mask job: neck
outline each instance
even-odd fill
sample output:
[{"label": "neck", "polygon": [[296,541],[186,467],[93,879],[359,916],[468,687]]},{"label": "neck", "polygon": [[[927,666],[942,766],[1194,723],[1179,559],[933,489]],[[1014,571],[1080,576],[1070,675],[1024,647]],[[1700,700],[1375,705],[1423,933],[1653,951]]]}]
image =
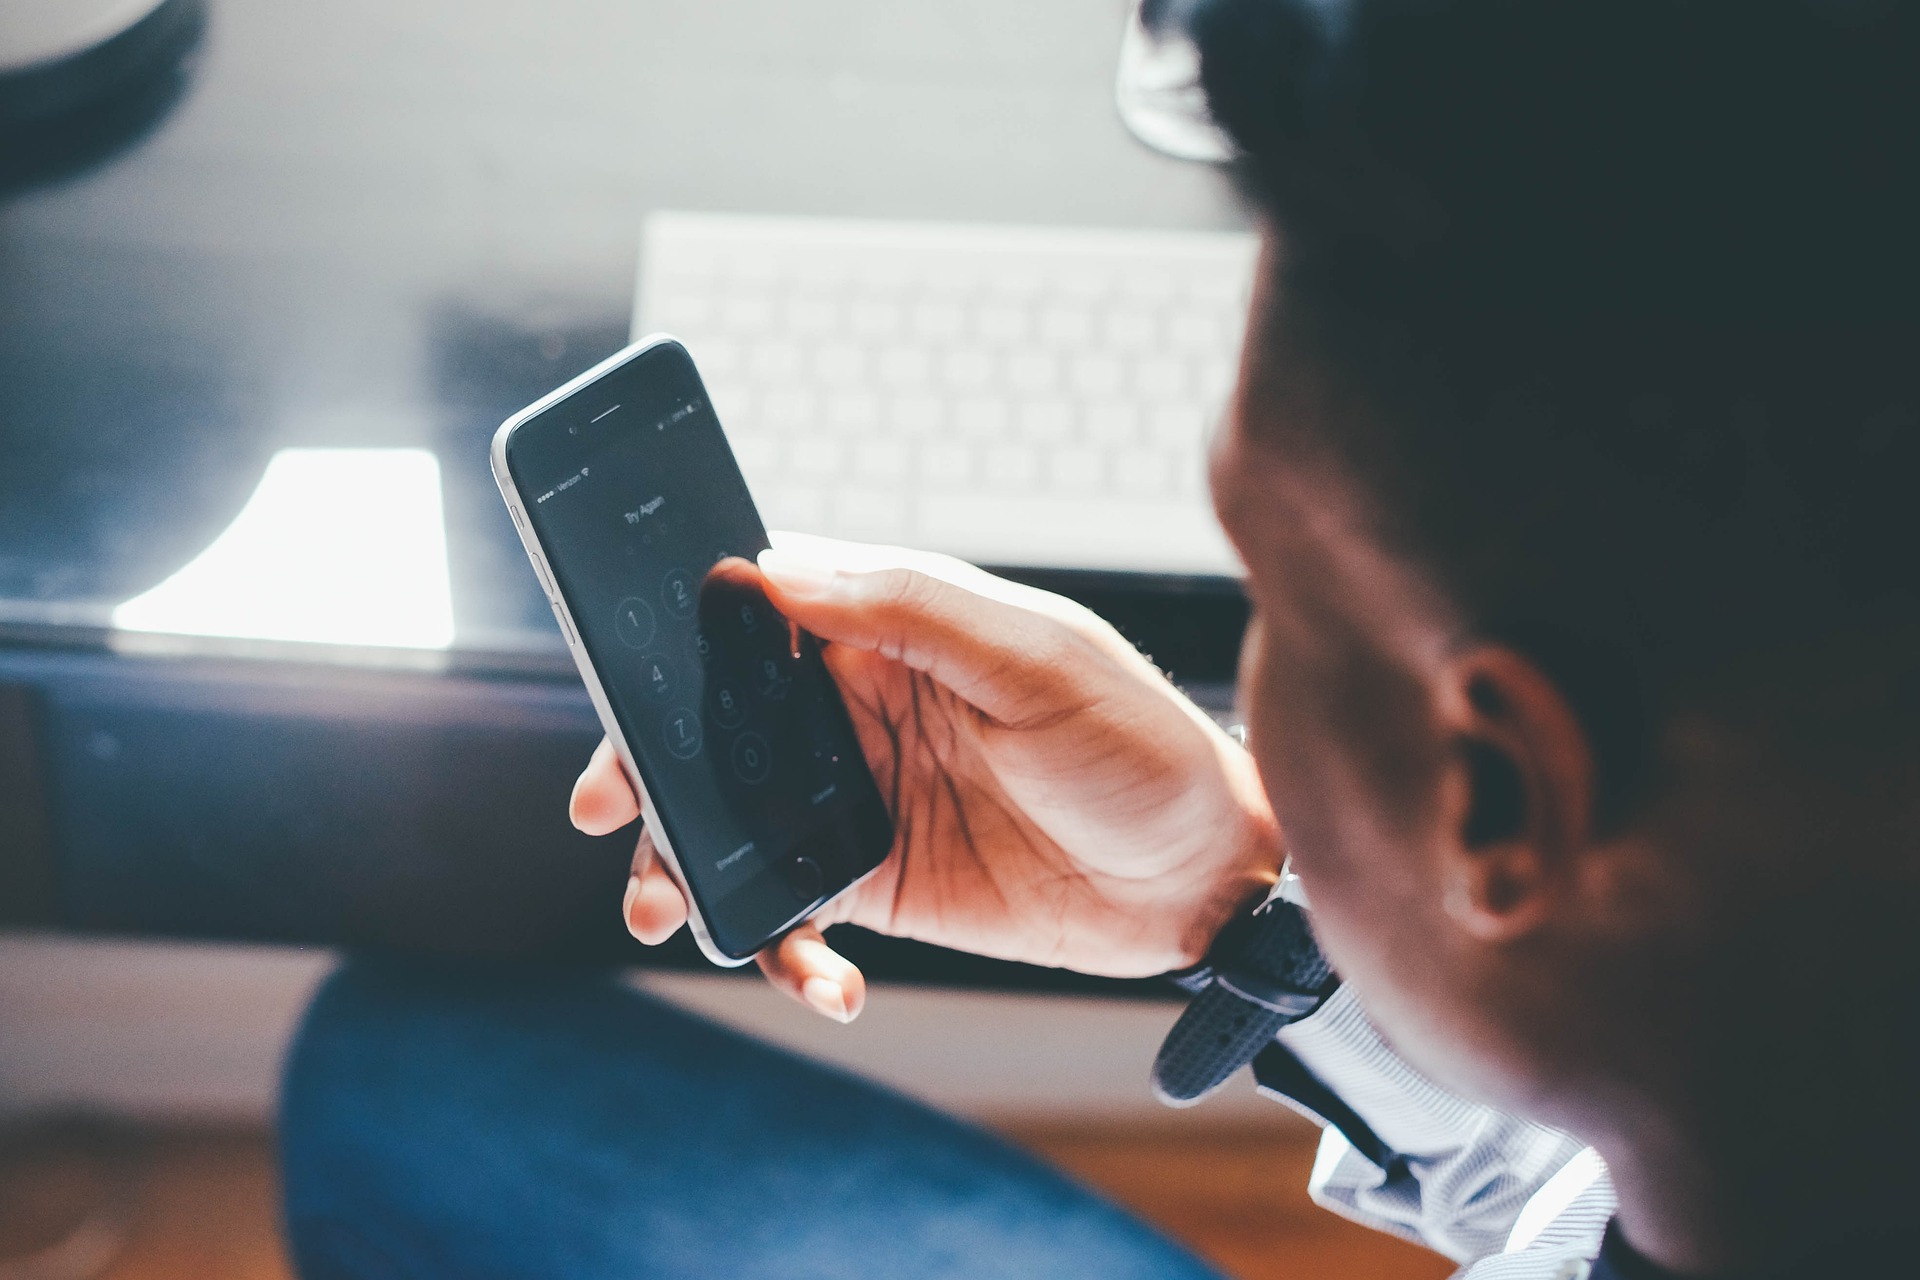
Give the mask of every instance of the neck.
[{"label": "neck", "polygon": [[1839,1260],[1838,1254],[1869,1256],[1875,1240],[1883,1248],[1898,1234],[1902,1256],[1911,1257],[1911,1238],[1920,1238],[1920,1229],[1899,1230],[1920,1187],[1920,1178],[1878,1189],[1891,1194],[1868,1196],[1863,1187],[1859,1201],[1844,1205],[1833,1202],[1832,1183],[1855,1186],[1856,1175],[1845,1154],[1829,1151],[1801,1163],[1813,1176],[1770,1180],[1766,1201],[1794,1201],[1800,1208],[1767,1213],[1720,1190],[1721,1186],[1703,1164],[1649,1160],[1650,1146],[1643,1136],[1606,1157],[1618,1197],[1616,1226],[1635,1252],[1666,1271],[1685,1277],[1790,1277],[1858,1273]]},{"label": "neck", "polygon": [[1911,919],[1912,885],[1908,880],[1836,870],[1870,844],[1808,838],[1802,857],[1764,857],[1764,832],[1755,831],[1722,859],[1739,868],[1675,891],[1672,920],[1561,981],[1582,979],[1595,998],[1578,1019],[1563,1015],[1565,1074],[1551,1106],[1563,1127],[1587,1137],[1607,1162],[1619,1199],[1619,1227],[1628,1244],[1655,1264],[1682,1275],[1763,1275],[1860,1232],[1910,1220],[1920,1181],[1920,951]]},{"label": "neck", "polygon": [[1782,1027],[1772,1045],[1750,1045],[1744,1081],[1726,1061],[1678,1101],[1615,1097],[1602,1111],[1593,1092],[1568,1127],[1587,1136],[1606,1161],[1616,1190],[1620,1231],[1635,1250],[1660,1267],[1686,1276],[1763,1275],[1868,1229],[1902,1221],[1920,1193],[1920,1173],[1913,1154],[1920,1146],[1920,1112],[1909,1081],[1886,1071],[1887,1059],[1814,1026]]},{"label": "neck", "polygon": [[1757,1221],[1730,1192],[1717,1164],[1675,1131],[1644,1123],[1617,1137],[1596,1137],[1595,1144],[1607,1164],[1618,1199],[1616,1218],[1620,1231],[1637,1252],[1660,1267],[1688,1277],[1737,1273],[1786,1250],[1797,1250],[1801,1242],[1777,1238],[1807,1225],[1793,1216],[1771,1224]]}]

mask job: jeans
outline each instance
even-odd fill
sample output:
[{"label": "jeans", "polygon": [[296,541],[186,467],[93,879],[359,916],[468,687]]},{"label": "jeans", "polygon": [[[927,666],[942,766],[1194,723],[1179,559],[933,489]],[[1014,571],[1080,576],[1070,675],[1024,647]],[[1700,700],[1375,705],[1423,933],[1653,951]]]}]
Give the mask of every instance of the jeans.
[{"label": "jeans", "polygon": [[995,1277],[1197,1280],[1217,1274],[1154,1231],[992,1136],[876,1086],[730,1032],[603,978],[557,975],[488,977],[361,963],[341,971],[319,993],[291,1053],[283,1096],[282,1145],[287,1222],[297,1268],[305,1280],[714,1278],[728,1280]]}]

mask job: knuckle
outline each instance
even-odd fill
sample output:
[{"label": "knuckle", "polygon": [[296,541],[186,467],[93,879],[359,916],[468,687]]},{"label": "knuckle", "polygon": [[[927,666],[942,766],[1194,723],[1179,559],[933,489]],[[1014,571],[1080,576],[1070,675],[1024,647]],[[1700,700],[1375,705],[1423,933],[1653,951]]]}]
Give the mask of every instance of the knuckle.
[{"label": "knuckle", "polygon": [[873,578],[872,586],[876,604],[895,612],[913,614],[925,613],[936,602],[939,592],[939,585],[932,577],[915,569],[903,568],[891,568],[877,572]]}]

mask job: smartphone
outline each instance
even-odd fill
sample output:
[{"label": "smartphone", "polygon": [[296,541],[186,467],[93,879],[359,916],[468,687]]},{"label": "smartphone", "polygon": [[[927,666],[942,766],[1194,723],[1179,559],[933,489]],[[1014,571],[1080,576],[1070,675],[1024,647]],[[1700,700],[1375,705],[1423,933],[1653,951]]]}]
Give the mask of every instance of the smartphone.
[{"label": "smartphone", "polygon": [[653,336],[636,343],[506,420],[492,442],[493,473],[609,738],[617,750],[662,860],[687,897],[692,932],[705,955],[720,965],[738,965],[872,871],[892,846],[892,823],[816,641],[776,612],[761,589],[754,558],[769,545],[765,530],[688,351],[670,336]]}]

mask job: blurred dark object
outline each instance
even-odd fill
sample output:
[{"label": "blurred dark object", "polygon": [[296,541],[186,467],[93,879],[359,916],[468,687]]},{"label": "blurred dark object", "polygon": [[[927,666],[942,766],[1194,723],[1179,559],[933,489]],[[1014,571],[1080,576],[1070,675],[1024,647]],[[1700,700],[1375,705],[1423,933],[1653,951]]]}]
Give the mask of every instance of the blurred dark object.
[{"label": "blurred dark object", "polygon": [[203,0],[10,0],[0,12],[0,192],[85,169],[108,158],[143,138],[182,97],[190,74],[189,56],[199,43],[207,17]]},{"label": "blurred dark object", "polygon": [[632,954],[617,908],[633,847],[632,833],[592,840],[569,827],[563,798],[599,735],[592,709],[575,684],[346,671],[263,662],[233,663],[0,650],[0,674],[34,690],[32,729],[45,786],[45,823],[57,836],[56,916],[61,926],[86,932],[328,943],[476,958],[540,955],[569,959],[615,959]]},{"label": "blurred dark object", "polygon": [[1218,714],[1230,711],[1237,672],[1240,639],[1251,613],[1240,582],[1230,579],[1096,571],[993,567],[1001,575],[1074,599],[1103,617],[1152,659],[1178,685],[1205,708]]},{"label": "blurred dark object", "polygon": [[148,1162],[147,1144],[138,1129],[86,1115],[48,1115],[20,1118],[0,1125],[0,1280],[86,1280],[105,1273],[125,1249],[133,1231]]},{"label": "blurred dark object", "polygon": [[0,926],[49,925],[57,919],[55,855],[39,753],[37,701],[32,687],[0,682]]}]

